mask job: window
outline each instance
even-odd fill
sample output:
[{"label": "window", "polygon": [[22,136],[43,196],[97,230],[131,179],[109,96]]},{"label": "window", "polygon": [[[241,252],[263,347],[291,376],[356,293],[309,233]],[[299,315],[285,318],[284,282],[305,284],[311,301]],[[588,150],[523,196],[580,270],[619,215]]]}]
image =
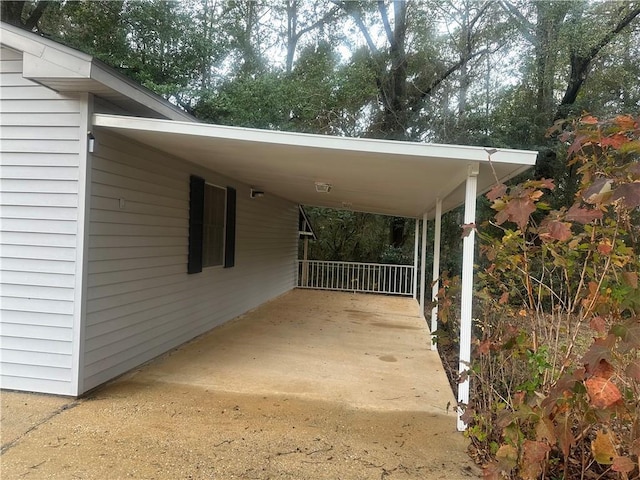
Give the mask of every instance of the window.
[{"label": "window", "polygon": [[226,268],[233,267],[235,262],[235,240],[236,190],[230,186],[225,188],[205,183],[204,179],[191,175],[190,186],[189,250],[188,265],[188,273],[197,273],[202,271],[203,267],[222,266]]},{"label": "window", "polygon": [[226,190],[222,188],[209,184],[205,184],[204,191],[203,230],[203,258],[202,267],[218,266],[223,264],[225,234]]}]

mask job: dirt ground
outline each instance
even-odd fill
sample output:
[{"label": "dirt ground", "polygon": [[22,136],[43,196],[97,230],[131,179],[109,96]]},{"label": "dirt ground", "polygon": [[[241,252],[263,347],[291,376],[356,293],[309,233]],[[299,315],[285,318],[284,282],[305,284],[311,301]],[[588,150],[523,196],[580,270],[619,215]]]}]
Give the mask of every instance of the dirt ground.
[{"label": "dirt ground", "polygon": [[[292,293],[218,329],[189,344],[97,390],[80,400],[33,394],[2,392],[2,452],[0,470],[2,479],[127,479],[475,479],[479,474],[466,455],[466,439],[455,430],[455,417],[444,399],[452,397],[450,391],[428,396],[447,381],[443,374],[413,381],[414,370],[432,359],[414,327],[416,320],[395,298],[390,305],[373,304],[369,296]],[[291,309],[297,305],[305,312],[314,312],[321,323],[311,324]],[[325,311],[328,300],[337,310]],[[349,331],[348,340],[336,341]]]}]

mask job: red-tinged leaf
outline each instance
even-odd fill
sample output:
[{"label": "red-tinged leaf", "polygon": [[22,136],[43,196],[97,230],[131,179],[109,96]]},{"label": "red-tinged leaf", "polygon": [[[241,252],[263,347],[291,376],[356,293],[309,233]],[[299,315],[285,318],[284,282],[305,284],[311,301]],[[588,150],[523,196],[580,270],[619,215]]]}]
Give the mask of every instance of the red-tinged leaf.
[{"label": "red-tinged leaf", "polygon": [[466,224],[462,225],[462,238],[468,237],[476,228],[476,224],[474,223],[468,223],[470,224]]},{"label": "red-tinged leaf", "polygon": [[538,201],[544,194],[544,192],[540,190],[535,190],[535,191],[531,193],[529,197],[533,200],[536,201]]},{"label": "red-tinged leaf", "polygon": [[485,355],[489,353],[490,352],[491,342],[491,341],[487,339],[482,341],[478,344],[477,351],[480,355]]},{"label": "red-tinged leaf", "polygon": [[470,424],[474,419],[476,414],[475,410],[471,407],[467,406],[464,410],[464,411],[460,417],[461,421],[462,421],[466,424]]},{"label": "red-tinged leaf", "polygon": [[587,306],[594,302],[598,299],[599,295],[598,285],[597,283],[592,281],[588,283],[588,285],[589,295],[582,300],[583,306]]},{"label": "red-tinged leaf", "polygon": [[554,426],[553,422],[549,417],[543,416],[537,424],[536,427],[536,440],[541,441],[545,441],[552,445],[556,445],[557,441],[554,431]]},{"label": "red-tinged leaf", "polygon": [[640,360],[635,360],[629,364],[625,370],[625,374],[629,377],[633,379],[638,382],[640,382]]},{"label": "red-tinged leaf", "polygon": [[590,403],[594,408],[603,409],[609,408],[617,404],[622,400],[622,396],[618,388],[611,380],[600,377],[592,377],[584,381],[590,399]]},{"label": "red-tinged leaf", "polygon": [[495,220],[498,225],[502,225],[502,224],[510,219],[508,211],[505,209],[501,209],[495,216]]},{"label": "red-tinged leaf", "polygon": [[593,372],[599,364],[601,360],[611,361],[612,350],[616,341],[616,337],[612,333],[603,338],[597,338],[585,353],[582,359],[582,364],[586,366],[586,372]]},{"label": "red-tinged leaf", "polygon": [[530,216],[536,209],[534,202],[530,198],[524,197],[526,198],[515,198],[509,201],[504,211],[508,217],[509,220],[515,223],[521,230],[527,225]]},{"label": "red-tinged leaf", "polygon": [[632,209],[640,206],[640,182],[633,182],[620,185],[612,192],[611,201],[616,201],[622,199],[622,203],[626,208]]},{"label": "red-tinged leaf", "polygon": [[524,404],[526,397],[526,393],[522,391],[518,391],[513,394],[513,401],[514,405],[519,406]]},{"label": "red-tinged leaf", "polygon": [[503,292],[503,293],[499,299],[499,304],[505,304],[508,302],[509,298],[509,292]]},{"label": "red-tinged leaf", "polygon": [[540,188],[545,188],[550,190],[554,190],[555,188],[555,184],[553,179],[545,178],[541,178],[538,182]]},{"label": "red-tinged leaf", "polygon": [[583,124],[590,125],[594,125],[598,124],[599,120],[595,117],[591,115],[584,115],[579,121]]},{"label": "red-tinged leaf", "polygon": [[592,318],[590,322],[590,327],[598,333],[601,334],[605,333],[606,329],[606,322],[604,318],[600,316],[595,316],[597,317]]},{"label": "red-tinged leaf", "polygon": [[607,361],[603,359],[598,364],[595,369],[591,372],[592,376],[606,379],[610,379],[614,373],[614,367]]},{"label": "red-tinged leaf", "polygon": [[537,480],[542,472],[542,467],[547,455],[550,450],[550,446],[545,442],[525,440],[522,446],[523,451],[522,460],[520,466],[520,476],[525,480]]},{"label": "red-tinged leaf", "polygon": [[619,127],[624,130],[632,130],[638,127],[634,119],[631,115],[619,115],[614,118],[613,123]]},{"label": "red-tinged leaf", "polygon": [[493,462],[483,467],[483,477],[481,477],[485,480],[503,480],[502,472],[497,462]]},{"label": "red-tinged leaf", "polygon": [[620,149],[624,144],[629,142],[631,140],[627,136],[621,133],[617,133],[610,136],[606,137],[601,140],[601,145],[604,147],[608,146],[616,149]]},{"label": "red-tinged leaf", "polygon": [[545,460],[546,456],[550,451],[550,446],[545,442],[539,441],[525,440],[522,447],[524,459],[527,461],[538,463]]},{"label": "red-tinged leaf", "polygon": [[577,135],[567,152],[567,157],[571,157],[574,154],[580,151],[584,143],[584,142],[588,137],[584,135]]},{"label": "red-tinged leaf", "polygon": [[614,458],[611,469],[616,472],[625,473],[630,473],[635,469],[636,463],[628,457],[620,456]]},{"label": "red-tinged leaf", "polygon": [[486,197],[492,202],[501,197],[506,193],[508,187],[504,184],[501,184],[503,183],[495,185],[488,193],[487,191]]},{"label": "red-tinged leaf", "polygon": [[598,244],[597,249],[598,252],[603,255],[608,255],[610,254],[612,250],[612,246],[610,242],[608,240],[604,240]]},{"label": "red-tinged leaf", "polygon": [[634,289],[637,289],[639,284],[638,280],[638,276],[637,272],[632,272],[624,271],[626,272],[622,272],[622,277],[624,281],[624,283],[628,285]]},{"label": "red-tinged leaf", "polygon": [[603,215],[601,210],[586,208],[582,208],[578,205],[573,205],[567,212],[565,217],[567,221],[576,222],[582,224],[587,224],[597,219],[601,219]]},{"label": "red-tinged leaf", "polygon": [[572,431],[572,423],[565,413],[561,415],[556,416],[556,423],[554,427],[554,432],[558,441],[558,445],[559,445],[564,457],[567,458],[572,447],[576,440]]},{"label": "red-tinged leaf", "polygon": [[553,136],[554,134],[562,132],[565,124],[566,120],[561,120],[555,121],[552,127],[548,128],[545,135],[547,138]]},{"label": "red-tinged leaf", "polygon": [[583,197],[584,201],[590,204],[602,204],[608,201],[611,196],[611,192],[612,180],[610,179],[601,177],[595,180],[590,187],[583,192]]},{"label": "red-tinged leaf", "polygon": [[640,349],[640,318],[632,318],[623,323],[614,325],[611,330],[613,334],[621,339],[619,349],[621,353],[627,353],[634,349]]},{"label": "red-tinged leaf", "polygon": [[501,429],[505,429],[509,425],[513,423],[515,419],[515,414],[513,411],[503,410],[497,414],[497,417],[494,424]]},{"label": "red-tinged leaf", "polygon": [[616,457],[618,456],[615,447],[613,440],[608,432],[603,430],[599,430],[596,435],[596,437],[591,444],[591,448],[593,456],[596,462],[602,465],[611,465]]},{"label": "red-tinged leaf", "polygon": [[571,224],[565,222],[561,222],[556,220],[552,220],[541,226],[540,233],[540,237],[544,240],[548,241],[553,240],[557,240],[563,242],[568,240],[572,238]]}]

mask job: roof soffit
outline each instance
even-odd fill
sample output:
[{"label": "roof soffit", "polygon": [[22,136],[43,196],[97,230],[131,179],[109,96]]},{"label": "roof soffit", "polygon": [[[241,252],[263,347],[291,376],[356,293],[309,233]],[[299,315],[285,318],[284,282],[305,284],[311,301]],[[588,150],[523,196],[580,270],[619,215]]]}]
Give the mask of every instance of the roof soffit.
[{"label": "roof soffit", "polygon": [[[527,168],[535,162],[536,152],[505,150],[492,169],[488,164],[488,154],[483,148],[448,145],[433,145],[269,131],[201,124],[196,124],[106,115],[94,115],[94,127],[103,128],[171,155],[202,166],[243,183],[296,203],[415,218],[431,211],[437,199],[442,199],[445,211],[464,202],[464,189],[459,193],[469,173],[469,165],[481,164],[478,179],[479,192],[489,189],[495,183],[494,170],[501,181]],[[315,182],[329,182],[333,187],[329,194],[315,192]]]}]

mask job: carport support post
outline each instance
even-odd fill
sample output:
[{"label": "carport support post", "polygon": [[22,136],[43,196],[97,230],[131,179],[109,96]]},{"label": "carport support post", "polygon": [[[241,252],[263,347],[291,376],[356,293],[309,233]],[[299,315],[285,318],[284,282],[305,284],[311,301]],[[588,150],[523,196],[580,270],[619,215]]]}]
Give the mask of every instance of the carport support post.
[{"label": "carport support post", "polygon": [[[477,188],[477,176],[479,172],[479,165],[477,162],[468,166],[468,174],[466,182],[464,223],[467,227],[463,241],[462,277],[461,282],[461,303],[460,346],[459,374],[468,370],[470,363],[472,323],[473,281],[474,248],[475,240],[475,229],[468,226],[475,224]],[[468,405],[470,388],[468,376],[464,382],[458,384],[458,404]],[[461,420],[462,410],[458,407],[458,414],[457,427],[459,431],[464,431],[467,425]]]},{"label": "carport support post", "polygon": [[421,276],[420,281],[420,315],[424,318],[425,307],[426,277],[426,248],[427,226],[427,213],[425,212],[423,216],[422,223],[422,230],[421,253],[421,257],[420,272]]},{"label": "carport support post", "polygon": [[309,265],[308,264],[308,243],[309,241],[308,236],[305,236],[303,242],[303,264],[302,273],[301,286],[306,287],[308,286],[307,282]]},{"label": "carport support post", "polygon": [[420,224],[420,219],[416,217],[415,222],[414,245],[414,262],[413,283],[412,287],[413,291],[413,298],[417,299],[418,295],[417,291],[418,281],[418,264],[419,246]]},{"label": "carport support post", "polygon": [[433,262],[432,277],[432,300],[434,303],[431,313],[432,350],[437,350],[437,345],[434,340],[436,339],[435,333],[438,328],[438,305],[437,305],[439,286],[440,266],[441,231],[442,200],[437,198],[436,203],[435,217],[434,238]]}]

